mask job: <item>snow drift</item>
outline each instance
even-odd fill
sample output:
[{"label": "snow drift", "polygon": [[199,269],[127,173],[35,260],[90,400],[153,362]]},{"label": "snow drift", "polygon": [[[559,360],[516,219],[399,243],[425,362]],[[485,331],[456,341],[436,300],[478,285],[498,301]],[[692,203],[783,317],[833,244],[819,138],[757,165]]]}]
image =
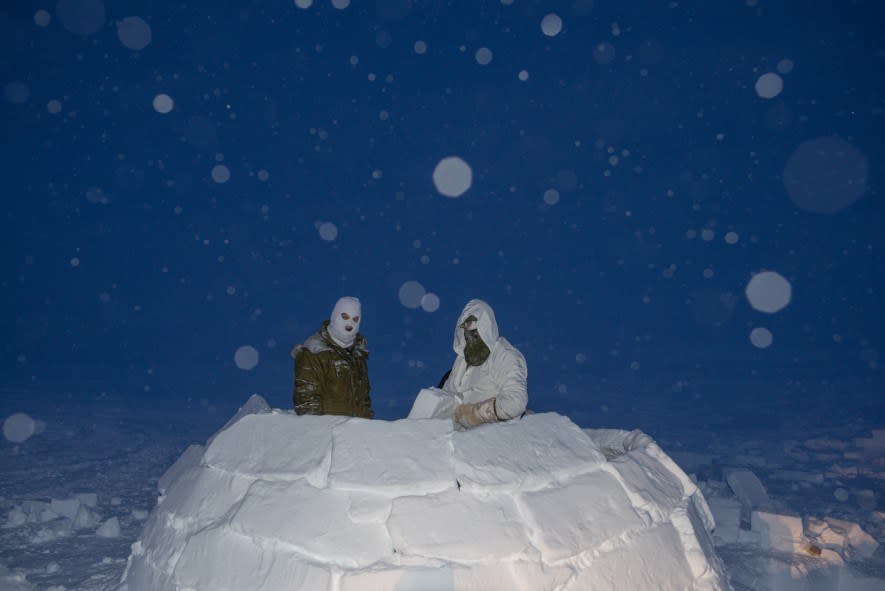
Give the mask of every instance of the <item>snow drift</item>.
[{"label": "snow drift", "polygon": [[193,590],[286,590],[301,589],[492,590],[595,589],[715,590],[729,588],[711,541],[712,517],[700,491],[652,440],[638,431],[582,430],[567,418],[554,413],[529,415],[521,420],[483,426],[468,432],[453,432],[451,421],[406,419],[393,422],[330,416],[299,416],[270,408],[255,396],[240,415],[212,438],[204,449],[192,446],[162,479],[163,492],[129,558],[120,591]]}]

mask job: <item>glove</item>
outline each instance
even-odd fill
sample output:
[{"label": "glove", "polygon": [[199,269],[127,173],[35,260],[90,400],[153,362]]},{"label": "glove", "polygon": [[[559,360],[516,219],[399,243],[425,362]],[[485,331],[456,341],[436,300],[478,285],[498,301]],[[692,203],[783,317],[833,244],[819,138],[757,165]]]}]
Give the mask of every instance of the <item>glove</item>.
[{"label": "glove", "polygon": [[496,413],[496,398],[491,398],[481,402],[472,404],[462,404],[457,406],[454,411],[453,418],[456,427],[462,430],[472,428],[485,423],[497,422],[499,419]]}]

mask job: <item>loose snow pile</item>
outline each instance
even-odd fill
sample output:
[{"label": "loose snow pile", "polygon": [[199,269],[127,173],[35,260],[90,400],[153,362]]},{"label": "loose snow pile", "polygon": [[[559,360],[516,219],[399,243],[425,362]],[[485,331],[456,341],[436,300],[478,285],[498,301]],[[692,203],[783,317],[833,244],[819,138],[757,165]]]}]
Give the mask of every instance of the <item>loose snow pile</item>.
[{"label": "loose snow pile", "polygon": [[530,415],[519,421],[489,425],[465,432],[453,432],[451,421],[407,419],[393,422],[329,416],[300,416],[267,408],[262,399],[253,398],[239,418],[213,437],[205,448],[192,446],[161,480],[164,493],[133,548],[119,589],[128,591],[185,590],[398,589],[508,589],[595,589],[715,590],[729,588],[711,541],[712,517],[699,490],[656,444],[640,432],[582,430],[566,418],[554,413]]}]

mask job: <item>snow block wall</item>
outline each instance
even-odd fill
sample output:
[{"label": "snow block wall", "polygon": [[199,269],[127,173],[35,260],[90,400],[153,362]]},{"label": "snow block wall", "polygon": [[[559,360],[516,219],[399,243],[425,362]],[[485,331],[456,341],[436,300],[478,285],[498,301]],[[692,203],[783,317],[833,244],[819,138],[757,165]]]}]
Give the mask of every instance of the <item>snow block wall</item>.
[{"label": "snow block wall", "polygon": [[702,495],[687,477],[648,437],[638,432],[584,432],[567,418],[551,412],[456,433],[447,419],[379,421],[329,416],[304,416],[264,410],[244,416],[212,437],[198,461],[180,462],[132,550],[120,591],[197,590],[360,590],[364,589],[429,590],[717,590],[729,588],[711,542],[712,517]]}]

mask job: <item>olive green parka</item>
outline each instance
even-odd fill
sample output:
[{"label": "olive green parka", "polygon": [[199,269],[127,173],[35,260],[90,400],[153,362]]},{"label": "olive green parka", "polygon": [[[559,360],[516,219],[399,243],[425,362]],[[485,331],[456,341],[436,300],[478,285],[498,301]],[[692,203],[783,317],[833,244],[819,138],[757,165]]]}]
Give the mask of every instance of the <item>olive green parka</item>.
[{"label": "olive green parka", "polygon": [[294,360],[294,376],[293,403],[297,414],[338,415],[374,418],[369,392],[370,386],[368,374],[366,340],[361,334],[357,335],[353,345],[346,349],[339,346],[331,338],[328,331],[329,321],[325,321],[320,329],[303,343],[293,348],[291,354]]}]

